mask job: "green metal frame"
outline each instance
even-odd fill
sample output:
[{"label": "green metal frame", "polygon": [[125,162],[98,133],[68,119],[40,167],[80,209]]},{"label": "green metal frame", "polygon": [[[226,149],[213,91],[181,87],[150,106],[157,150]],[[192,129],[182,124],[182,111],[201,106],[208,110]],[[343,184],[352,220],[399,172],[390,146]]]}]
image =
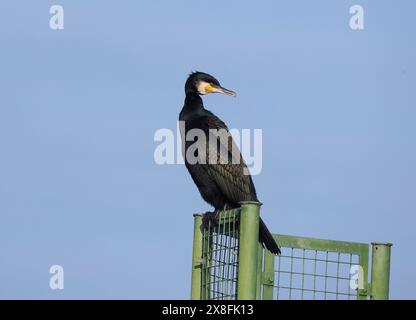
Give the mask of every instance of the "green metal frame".
[{"label": "green metal frame", "polygon": [[[254,202],[243,202],[240,209],[236,209],[218,212],[215,223],[203,223],[203,215],[199,214],[194,215],[194,240],[192,264],[191,299],[236,299],[240,300],[255,299],[280,299],[279,290],[286,290],[289,294],[288,299],[294,299],[293,292],[300,293],[299,299],[304,299],[308,293],[315,299],[319,294],[324,300],[329,297],[355,299],[388,299],[390,266],[391,243],[372,243],[371,282],[368,284],[370,244],[353,242],[328,240],[284,235],[273,235],[282,249],[282,255],[276,256],[264,249],[258,242],[260,203]],[[356,291],[350,288],[351,279],[350,271],[352,266],[357,266],[356,282],[360,286]],[[282,276],[287,276],[289,284],[283,285],[280,280]],[[308,264],[314,266],[313,271],[307,271],[305,267]],[[327,266],[334,266],[334,274],[330,274]],[[348,291],[342,291],[341,284],[348,285]],[[332,290],[327,287],[329,281],[335,286]],[[287,261],[287,270],[284,269],[283,261]],[[309,278],[311,287],[306,287],[308,280]],[[323,269],[318,272],[317,264]],[[324,288],[318,288],[320,282]]]},{"label": "green metal frame", "polygon": [[[366,280],[368,277],[368,267],[369,245],[364,243],[360,243],[318,239],[284,235],[274,235],[276,240],[282,248],[282,256],[277,257],[266,250],[264,255],[263,286],[263,299],[269,300],[273,299],[273,290],[275,287],[275,272],[279,275],[284,272],[290,275],[290,285],[282,288],[289,290],[289,299],[293,289],[302,292],[302,299],[305,291],[313,293],[313,299],[315,299],[317,293],[322,293],[326,299],[328,294],[335,295],[335,299],[340,296],[345,296],[349,297],[354,295],[350,291],[342,293],[338,290],[339,280],[350,280],[350,278],[342,277],[339,274],[340,264],[351,266],[356,265],[360,266],[358,276],[358,284],[362,285],[357,291],[357,299],[367,299],[368,291],[368,284]],[[290,259],[290,271],[280,271],[280,260],[284,258]],[[294,273],[302,278],[301,287],[292,287],[292,281]],[[293,262],[296,258],[302,262],[302,270],[297,272],[293,271]],[[284,249],[288,249],[293,253],[293,249],[300,249],[303,256],[285,255]],[[313,287],[308,289],[304,288],[304,280],[306,276],[313,278]],[[305,272],[305,261],[313,262],[314,268],[312,272]],[[332,291],[327,289],[328,279],[336,281],[336,289]],[[328,264],[336,265],[336,275],[328,275]],[[316,271],[318,262],[322,264],[325,270],[323,274]],[[324,283],[324,288],[318,289],[316,283],[318,279],[322,279]],[[349,255],[349,262],[344,262],[340,261],[341,254]],[[279,259],[279,266],[277,272],[275,269],[275,259]],[[327,258],[330,253],[334,253],[337,257],[336,259]],[[305,252],[310,252],[315,256],[309,257],[305,257]],[[352,257],[357,256],[358,262],[353,262]],[[324,257],[319,258],[317,253],[322,253]]]},{"label": "green metal frame", "polygon": [[198,214],[194,214],[194,228],[193,247],[192,268],[191,291],[191,299],[196,300],[201,300],[201,291],[202,269],[202,215]]},{"label": "green metal frame", "polygon": [[385,300],[389,298],[389,287],[390,269],[391,243],[380,243],[372,242],[372,262],[371,283],[371,287],[372,299]]}]

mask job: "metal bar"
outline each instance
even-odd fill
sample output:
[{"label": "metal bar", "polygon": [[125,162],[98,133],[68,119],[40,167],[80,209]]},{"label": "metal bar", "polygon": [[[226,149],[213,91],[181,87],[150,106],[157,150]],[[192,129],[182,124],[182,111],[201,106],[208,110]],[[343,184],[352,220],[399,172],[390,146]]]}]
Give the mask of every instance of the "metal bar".
[{"label": "metal bar", "polygon": [[238,264],[237,297],[238,300],[254,300],[256,297],[256,288],[257,278],[256,274],[257,268],[257,257],[259,233],[259,213],[260,203],[256,202],[241,202],[240,225],[239,248]]},{"label": "metal bar", "polygon": [[277,287],[278,287],[276,295],[276,299],[279,300],[280,290],[280,284],[281,268],[281,263],[282,257],[280,256],[278,256],[278,267],[279,273],[278,271]]},{"label": "metal bar", "polygon": [[368,244],[364,243],[351,242],[331,240],[293,236],[286,235],[274,234],[274,237],[281,247],[297,248],[309,250],[326,251],[343,253],[350,254],[350,253],[358,255],[362,252],[363,247],[368,247]]},{"label": "metal bar", "polygon": [[256,300],[261,300],[261,291],[262,279],[263,255],[263,248],[261,244],[259,242],[258,244],[258,248],[257,267],[257,274],[256,293]]},{"label": "metal bar", "polygon": [[201,228],[202,226],[202,216],[199,214],[194,214],[194,224],[193,247],[192,267],[191,290],[191,300],[201,300],[202,264],[202,249],[203,237]]},{"label": "metal bar", "polygon": [[263,290],[263,300],[273,300],[273,294],[274,276],[275,270],[274,272],[274,267],[275,257],[270,251],[266,250],[264,250],[264,271],[262,276]]},{"label": "metal bar", "polygon": [[372,259],[371,282],[371,298],[377,300],[387,300],[389,297],[389,286],[390,268],[390,264],[391,248],[392,244],[388,243],[372,243]]},{"label": "metal bar", "polygon": [[327,250],[326,255],[325,272],[324,276],[326,277],[324,277],[325,283],[325,287],[324,292],[325,290],[324,297],[325,301],[327,297],[327,288],[328,272],[328,256],[329,254]]},{"label": "metal bar", "polygon": [[[313,275],[314,273],[313,292],[313,300],[317,299],[316,298],[316,285],[317,269],[317,259],[316,261],[317,255],[317,250],[315,250],[315,256],[314,254],[315,259],[314,264],[314,270]],[[325,290],[326,292],[326,289]]]},{"label": "metal bar", "polygon": [[295,249],[291,248],[291,252],[290,265],[290,283],[289,296],[289,300],[293,299],[292,298],[292,288],[293,272],[293,254],[294,250]]},{"label": "metal bar", "polygon": [[[306,291],[304,292],[310,292],[323,293],[323,295],[326,291],[326,293],[336,295],[336,294],[344,296],[348,296],[348,294],[346,293],[342,293],[334,291],[329,291],[309,289],[306,288],[302,290]],[[300,290],[301,290],[301,288],[295,288],[288,286],[280,286],[279,288],[285,289]],[[276,286],[275,286],[276,288],[278,287]],[[356,295],[351,295],[354,296]]]},{"label": "metal bar", "polygon": [[227,227],[227,232],[226,230],[227,238],[227,243],[230,247],[226,250],[226,261],[228,262],[226,268],[226,275],[227,279],[225,291],[227,296],[229,297],[231,295],[230,290],[230,281],[232,285],[232,278],[230,278],[230,271],[231,255],[230,255],[232,248],[232,239],[230,223],[229,223],[223,228]]},{"label": "metal bar", "polygon": [[[348,295],[350,296],[348,296],[350,299],[351,291],[351,281],[349,278],[350,282],[348,286]],[[350,272],[351,272],[352,260],[352,256],[354,255],[350,254],[349,257]]]},{"label": "metal bar", "polygon": [[232,271],[233,287],[232,285],[233,294],[236,300],[237,288],[238,290],[236,278],[238,277],[238,261],[237,264],[237,268],[235,265],[237,260],[236,259],[236,255],[238,260],[238,258],[239,244],[237,240],[238,233],[237,228],[236,220],[234,219],[232,223],[233,237],[232,236],[233,244],[233,248],[237,248],[237,252],[234,251],[232,262],[233,262]]},{"label": "metal bar", "polygon": [[204,295],[203,299],[208,300],[211,298],[211,287],[212,275],[211,277],[212,269],[212,249],[213,243],[212,234],[213,232],[211,228],[211,220],[210,222],[209,220],[207,229],[205,229],[205,241],[204,247],[205,245],[204,262]]},{"label": "metal bar", "polygon": [[218,278],[222,279],[218,284],[217,290],[221,293],[222,293],[220,299],[223,300],[224,292],[223,294],[224,286],[224,279],[223,270],[225,263],[223,259],[222,254],[225,249],[224,248],[223,238],[224,238],[223,234],[225,233],[221,229],[223,225],[222,222],[222,218],[220,217],[218,228],[217,239],[219,236],[219,239],[217,242],[217,245],[219,241],[220,246],[218,247],[219,251],[217,257],[218,261],[219,260],[218,264],[218,268],[217,277]]},{"label": "metal bar", "polygon": [[304,289],[305,273],[305,249],[303,249],[302,252],[303,252],[302,255],[302,272],[301,270],[302,278],[301,297],[302,301],[304,297]]},{"label": "metal bar", "polygon": [[339,273],[340,269],[339,271],[340,263],[340,253],[338,253],[338,259],[337,257],[338,263],[337,263],[336,280],[336,290],[337,294],[336,295],[336,299],[338,299],[339,291],[339,282],[340,278]]},{"label": "metal bar", "polygon": [[[338,261],[337,260],[333,260],[329,259],[328,260],[324,259],[318,259],[320,258],[315,259],[306,257],[299,257],[293,256],[293,257],[289,255],[285,255],[281,254],[280,257],[285,258],[291,258],[295,260],[301,260],[322,262],[327,262],[338,263]],[[344,262],[340,261],[339,264],[347,265],[351,264],[348,262]],[[301,248],[296,248],[299,249],[303,249]]]},{"label": "metal bar", "polygon": [[322,274],[309,273],[305,272],[305,273],[293,271],[294,272],[287,271],[281,270],[283,271],[275,271],[276,273],[285,274],[302,275],[311,276],[315,276],[320,279],[324,279],[323,280],[326,278],[333,279],[347,280],[350,280],[350,277],[340,277],[328,275]]}]

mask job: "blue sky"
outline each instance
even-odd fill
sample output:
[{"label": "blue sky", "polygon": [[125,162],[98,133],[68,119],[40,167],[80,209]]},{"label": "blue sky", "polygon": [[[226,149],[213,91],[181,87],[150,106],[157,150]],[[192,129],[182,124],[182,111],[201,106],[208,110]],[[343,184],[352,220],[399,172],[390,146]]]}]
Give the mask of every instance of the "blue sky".
[{"label": "blue sky", "polygon": [[[416,94],[415,85],[416,57],[414,1],[216,1],[207,2],[187,1],[8,1],[0,2],[0,298],[182,298],[189,298],[193,223],[192,213],[211,209],[201,199],[183,165],[157,166],[153,159],[155,130],[162,128],[175,128],[184,97],[183,87],[187,74],[194,69],[208,72],[239,94],[236,99],[216,95],[205,98],[205,104],[232,128],[261,128],[263,132],[263,172],[254,178],[260,200],[264,203],[262,214],[270,229],[277,233],[362,242],[381,241],[392,242],[391,298],[415,298],[416,258],[414,254],[416,211]],[[354,4],[363,5],[365,12],[365,31],[352,31],[349,27],[349,7]],[[49,6],[60,3],[65,8],[65,30],[49,30]],[[49,287],[49,266],[61,264],[65,271],[65,290],[52,291]]]}]

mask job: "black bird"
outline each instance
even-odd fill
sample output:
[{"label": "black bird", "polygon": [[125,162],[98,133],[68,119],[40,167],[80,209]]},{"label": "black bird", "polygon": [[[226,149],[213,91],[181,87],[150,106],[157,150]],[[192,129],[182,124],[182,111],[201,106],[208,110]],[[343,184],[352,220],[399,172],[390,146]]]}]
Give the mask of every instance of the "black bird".
[{"label": "black bird", "polygon": [[[221,93],[231,96],[236,96],[235,92],[222,87],[217,79],[210,75],[202,72],[195,72],[190,74],[185,84],[185,92],[186,96],[184,104],[179,116],[179,120],[184,122],[184,130],[181,130],[182,146],[185,164],[203,199],[214,207],[215,211],[238,208],[241,201],[258,201],[255,188],[247,167],[224,122],[204,107],[201,95],[212,93]],[[278,246],[262,219],[260,219],[259,241],[270,251],[275,254],[281,253]],[[203,132],[206,139],[185,139],[193,130],[195,134]]]}]

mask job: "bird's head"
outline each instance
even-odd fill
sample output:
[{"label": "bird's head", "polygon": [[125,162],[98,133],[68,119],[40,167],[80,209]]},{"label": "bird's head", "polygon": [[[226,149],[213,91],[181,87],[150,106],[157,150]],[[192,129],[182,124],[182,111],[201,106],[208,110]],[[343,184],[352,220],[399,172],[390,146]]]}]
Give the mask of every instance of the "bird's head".
[{"label": "bird's head", "polygon": [[210,93],[222,93],[231,96],[235,97],[236,93],[221,86],[218,80],[212,76],[206,73],[200,72],[192,72],[189,76],[185,84],[185,93],[194,92],[203,95]]}]

